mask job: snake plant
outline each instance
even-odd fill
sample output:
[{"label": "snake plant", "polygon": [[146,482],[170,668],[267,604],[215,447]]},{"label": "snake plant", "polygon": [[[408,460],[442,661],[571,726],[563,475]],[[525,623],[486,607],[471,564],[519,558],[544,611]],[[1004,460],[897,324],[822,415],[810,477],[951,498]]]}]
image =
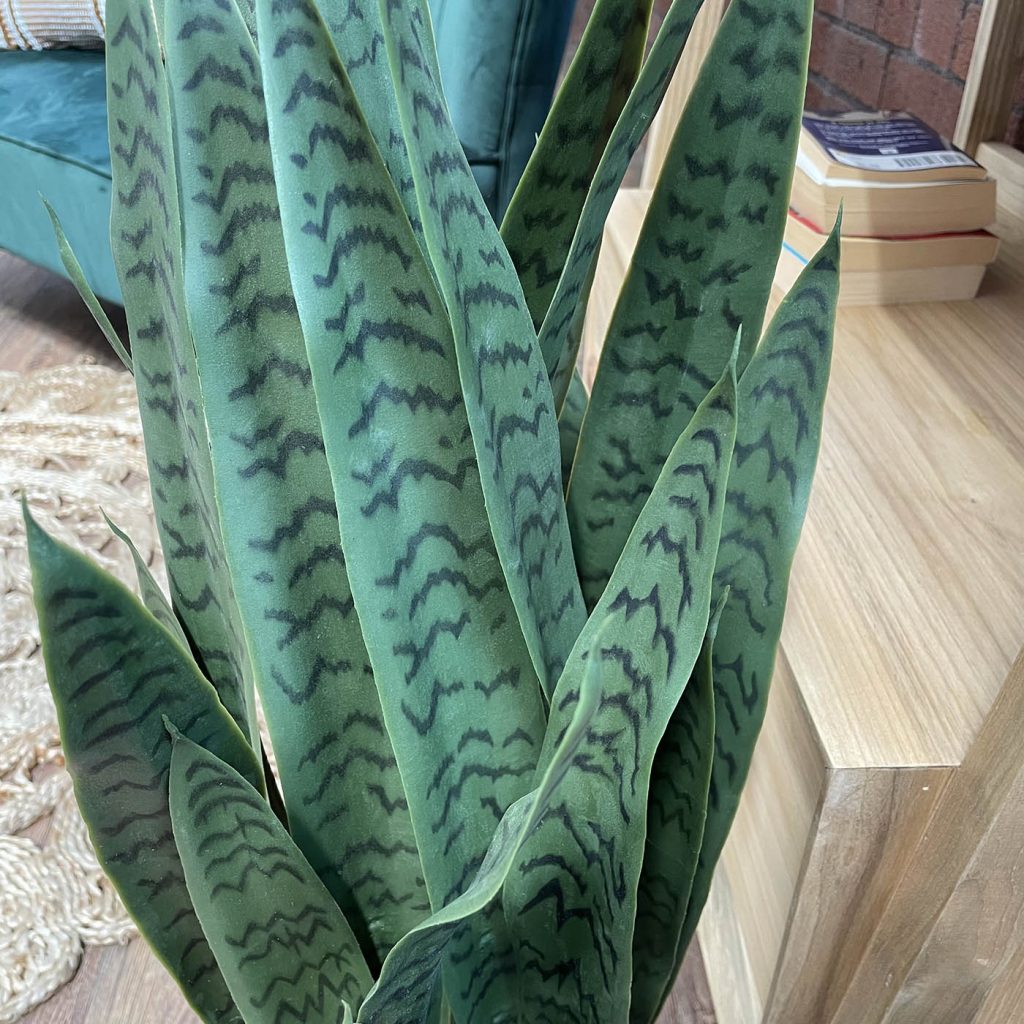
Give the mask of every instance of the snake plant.
[{"label": "snake plant", "polygon": [[[656,1018],[698,921],[761,726],[794,556],[818,449],[837,288],[835,233],[761,332],[787,209],[806,71],[811,0],[732,0],[676,132],[609,329],[591,396],[573,373],[604,220],[685,45],[700,0],[675,0],[645,58],[650,0],[600,0],[502,226],[489,219],[448,116],[424,0],[108,0],[107,72],[114,201],[111,229],[132,346],[121,346],[56,229],[68,270],[135,376],[170,595],[166,596],[136,552],[141,599],[26,518],[42,645],[69,766],[98,857],[147,940],[204,1022],[638,1022]],[[262,748],[259,704],[273,756]]]}]

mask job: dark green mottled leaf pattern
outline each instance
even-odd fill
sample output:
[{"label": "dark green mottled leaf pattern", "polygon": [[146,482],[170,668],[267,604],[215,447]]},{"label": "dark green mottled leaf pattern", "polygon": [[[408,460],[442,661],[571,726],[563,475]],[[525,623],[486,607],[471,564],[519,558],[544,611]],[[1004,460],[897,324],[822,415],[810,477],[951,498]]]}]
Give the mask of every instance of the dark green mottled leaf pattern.
[{"label": "dark green mottled leaf pattern", "polygon": [[594,175],[609,138],[639,72],[645,50],[652,0],[598,0],[524,173],[503,220],[500,232],[516,267],[536,328],[542,324],[566,259]]},{"label": "dark green mottled leaf pattern", "polygon": [[[167,67],[175,101],[185,233],[184,282],[210,436],[227,557],[238,586],[238,602],[277,758],[287,815],[297,843],[349,917],[370,957],[378,961],[428,909],[401,779],[387,733],[347,578],[334,495],[302,332],[290,284],[275,188],[257,54],[233,6],[225,10],[214,0],[181,0],[167,6]],[[387,881],[378,870],[382,855],[391,857]]]},{"label": "dark green mottled leaf pattern", "polygon": [[582,424],[588,402],[588,393],[579,372],[575,371],[566,398],[559,417],[559,436],[562,472],[563,491],[568,488]]},{"label": "dark green mottled leaf pattern", "polygon": [[272,811],[246,780],[214,754],[179,734],[169,719],[168,726],[174,737],[170,762],[169,799],[174,835],[195,909],[224,978],[247,1024],[338,1024],[352,1008],[357,1008],[371,985],[371,976],[352,930],[332,898]]},{"label": "dark green mottled leaf pattern", "polygon": [[730,588],[714,646],[713,662],[716,709],[715,749],[707,823],[683,934],[683,944],[689,943],[710,889],[711,877],[735,814],[765,710],[786,601],[790,568],[804,519],[819,448],[823,407],[828,379],[838,287],[839,223],[826,243],[806,267],[776,313],[742,379],[740,390],[741,416],[728,492],[715,580],[717,594]]},{"label": "dark green mottled leaf pattern", "polygon": [[133,0],[112,0],[107,10],[106,68],[114,199],[111,220],[114,256],[125,302],[154,503],[174,607],[227,709],[255,744],[257,740],[252,677],[224,553],[209,454],[209,443],[182,284],[181,227],[170,110],[157,26],[153,23],[153,6]]},{"label": "dark green mottled leaf pattern", "polygon": [[727,361],[738,329],[742,329],[738,368],[741,375],[758,340],[788,209],[789,179],[799,132],[811,14],[809,0],[787,0],[759,7],[746,0],[730,5],[675,135],[607,334],[582,434],[567,501],[576,558],[589,607],[597,601],[670,448]]},{"label": "dark green mottled leaf pattern", "polygon": [[252,784],[262,786],[261,771],[246,740],[176,637],[169,632],[118,582],[85,557],[48,536],[25,511],[29,551],[47,671],[58,712],[64,753],[98,858],[142,932],[199,1013],[209,1024],[235,1024],[239,1018],[195,916],[172,833],[166,790],[171,748],[161,715],[173,715],[183,728],[243,772]]},{"label": "dark green mottled leaf pattern", "polygon": [[560,406],[570,381],[581,339],[584,316],[605,222],[630,163],[660,104],[679,59],[702,0],[673,0],[631,94],[612,133],[595,175],[555,292],[540,331],[539,341],[557,405]]},{"label": "dark green mottled leaf pattern", "polygon": [[[462,891],[481,863],[494,825],[511,802],[526,792],[539,752],[545,722],[541,692],[491,537],[445,309],[328,37],[312,10],[287,0],[258,7],[265,38],[274,44],[263,51],[272,138],[279,154],[278,167],[286,239],[295,282],[336,491],[350,573],[388,726],[398,752],[431,902],[438,909]],[[470,947],[512,950],[503,936],[466,935]],[[465,1000],[471,1004],[489,997],[486,987]],[[308,79],[329,84],[307,89]],[[492,926],[504,929],[498,914]]]},{"label": "dark green mottled leaf pattern", "polygon": [[522,289],[497,229],[487,212],[451,123],[433,71],[433,42],[422,2],[406,4],[382,0],[389,56],[400,88],[399,103],[423,217],[426,241],[451,320],[465,400],[491,525],[510,591],[542,682],[550,693],[586,616],[573,563],[560,484],[560,462],[555,408]]},{"label": "dark green mottled leaf pattern", "polygon": [[[602,691],[604,662],[594,656],[587,666],[572,715],[536,788],[509,807],[498,824],[475,878],[459,897],[436,913],[402,941],[385,963],[379,982],[368,998],[360,1017],[364,1024],[419,1024],[426,1021],[430,993],[437,983],[442,955],[465,921],[483,913],[494,901],[514,864],[519,851],[543,818],[571,767],[599,707]],[[501,1019],[510,1019],[511,1008],[507,1005],[500,1008]],[[595,650],[600,648],[604,634],[598,629]]]},{"label": "dark green mottled leaf pattern", "polygon": [[712,669],[713,644],[724,602],[721,598],[712,614],[694,669],[657,749],[652,770],[647,812],[647,836],[637,895],[636,920],[633,937],[633,975],[630,1020],[634,1024],[653,1023],[674,979],[681,953],[677,954],[704,831],[714,746],[715,710]]},{"label": "dark green mottled leaf pattern", "polygon": [[600,708],[547,817],[526,846],[505,890],[506,914],[518,935],[523,998],[518,1019],[541,1021],[573,1020],[595,1024],[627,1020],[632,970],[631,946],[651,768],[658,745],[694,666],[708,622],[713,571],[735,430],[735,382],[731,365],[674,447],[605,594],[585,628],[555,693],[545,748],[547,756],[576,703],[587,657],[599,624],[609,622],[602,630],[603,691]]}]

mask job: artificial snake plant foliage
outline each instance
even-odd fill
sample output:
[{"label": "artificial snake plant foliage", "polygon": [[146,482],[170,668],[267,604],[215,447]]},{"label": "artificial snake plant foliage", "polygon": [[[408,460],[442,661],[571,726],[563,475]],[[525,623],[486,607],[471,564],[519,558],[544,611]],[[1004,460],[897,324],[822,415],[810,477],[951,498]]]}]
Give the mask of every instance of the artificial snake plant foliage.
[{"label": "artificial snake plant foliage", "polygon": [[187,739],[168,721],[173,741],[170,763],[169,800],[173,831],[196,912],[225,979],[246,1024],[279,1024],[290,1019],[308,1024],[335,1024],[343,1017],[345,1007],[356,1010],[372,983],[370,971],[344,915],[260,794],[228,764],[201,746]]},{"label": "artificial snake plant foliage", "polygon": [[633,966],[630,1020],[639,1024],[653,1022],[675,976],[679,960],[677,951],[701,848],[714,751],[715,717],[712,658],[714,640],[727,595],[722,595],[712,613],[694,669],[659,744],[652,768],[647,811],[646,844],[638,887],[632,958]]},{"label": "artificial snake plant foliage", "polygon": [[589,607],[597,601],[670,448],[725,363],[732,340],[742,325],[738,371],[742,374],[759,336],[775,268],[751,254],[779,250],[788,208],[789,184],[799,131],[811,14],[809,0],[785,0],[765,6],[739,0],[729,7],[674,136],[609,327],[582,432],[567,501],[577,561]]},{"label": "artificial snake plant foliage", "polygon": [[250,747],[177,636],[162,625],[128,590],[84,556],[48,536],[25,511],[35,600],[40,622],[44,659],[56,703],[65,757],[98,858],[148,942],[181,986],[205,1022],[225,1024],[239,1019],[193,910],[172,832],[166,787],[172,748],[161,717],[170,713],[221,757],[242,772],[253,786],[262,787],[262,773]]},{"label": "artificial snake plant foliage", "polygon": [[110,529],[128,548],[132,557],[139,586],[139,593],[143,604],[158,622],[187,650],[188,641],[170,603],[153,575],[147,563],[129,536],[104,513],[104,517]]},{"label": "artificial snake plant foliage", "polygon": [[639,72],[645,49],[653,0],[597,0],[577,50],[501,226],[501,235],[516,266],[535,326],[539,329],[549,306],[600,158]]},{"label": "artificial snake plant foliage", "polygon": [[[258,54],[236,7],[211,0],[182,0],[165,7],[165,45],[169,86],[176,101],[175,134],[184,220],[183,283],[209,433],[222,534],[256,680],[277,758],[285,804],[296,842],[349,917],[367,953],[378,963],[394,944],[429,909],[404,792],[349,587],[333,489],[301,326],[289,277],[270,150],[264,141],[268,132]],[[376,870],[382,854],[391,858],[387,880]]]},{"label": "artificial snake plant foliage", "polygon": [[[523,846],[540,823],[571,769],[600,706],[604,686],[605,664],[602,654],[608,632],[598,627],[591,653],[571,716],[535,789],[512,804],[502,817],[471,885],[459,896],[406,936],[385,962],[379,981],[368,997],[360,1017],[366,1024],[410,1024],[429,1021],[430,991],[437,985],[443,952],[466,922],[492,907]],[[504,1006],[496,1019],[509,1019],[510,1007]]]},{"label": "artificial snake plant foliage", "polygon": [[715,750],[705,833],[682,937],[683,948],[690,941],[710,889],[711,877],[736,811],[764,714],[786,602],[790,570],[806,511],[820,443],[823,408],[831,360],[833,331],[839,284],[839,221],[825,244],[805,268],[775,314],[742,379],[739,397],[742,411],[726,499],[721,545],[715,572],[716,594],[730,589],[714,644],[713,668],[716,703]]},{"label": "artificial snake plant foliage", "polygon": [[114,257],[124,297],[156,516],[174,605],[203,668],[216,687],[225,706],[255,745],[257,737],[252,676],[224,551],[216,505],[208,435],[182,280],[182,230],[170,103],[154,5],[118,0],[111,4],[106,52],[107,93],[113,187],[111,230]]},{"label": "artificial snake plant foliage", "polygon": [[561,472],[556,412],[523,291],[496,227],[488,215],[448,114],[433,60],[433,40],[423,1],[382,0],[385,36],[394,76],[399,85],[399,106],[424,223],[427,246],[450,317],[467,412],[492,529],[513,600],[545,691],[551,693],[585,619],[561,495]]},{"label": "artificial snake plant foliage", "polygon": [[389,734],[394,740],[432,904],[440,909],[464,889],[483,856],[495,825],[508,805],[526,792],[543,736],[544,715],[541,691],[492,540],[460,386],[452,336],[444,305],[351,88],[316,11],[304,4],[272,0],[258,5],[266,95],[280,187],[283,224],[336,491],[353,590],[376,674]]},{"label": "artificial snake plant foliage", "polygon": [[604,225],[617,192],[641,141],[662,100],[679,59],[702,0],[673,0],[630,95],[614,128],[596,171],[556,288],[539,333],[539,342],[554,392],[556,407],[560,408],[572,377],[582,336],[583,321]]},{"label": "artificial snake plant foliage", "polygon": [[[536,1020],[646,1024],[656,1017],[692,934],[739,797],[764,709],[793,556],[817,454],[837,286],[837,235],[811,264],[756,347],[784,214],[807,51],[808,0],[733,0],[676,138],[612,326],[592,402],[573,370],[605,216],[681,53],[701,0],[674,0],[646,61],[642,56],[651,0],[601,0],[502,230],[490,220],[447,113],[426,0],[142,0],[111,0],[108,48],[114,247],[125,299],[152,486],[172,594],[168,600],[133,547],[142,600],[29,523],[29,544],[46,661],[77,794],[99,854],[143,931],[208,1024],[442,1024]],[[271,735],[284,806],[279,815],[254,720],[256,686]],[[91,309],[98,307],[58,231],[61,252]]]},{"label": "artificial snake plant foliage", "polygon": [[580,637],[554,695],[542,767],[575,704],[596,629],[602,624],[600,656],[606,666],[600,707],[554,805],[525,848],[505,890],[505,912],[519,939],[519,965],[526,979],[518,1019],[627,1020],[630,1005],[631,949],[651,771],[656,749],[691,674],[708,622],[713,573],[736,426],[734,364],[730,364],[674,447],[605,594]]},{"label": "artificial snake plant foliage", "polygon": [[581,428],[588,402],[588,394],[581,376],[577,370],[573,375],[558,421],[563,490],[567,488],[571,474]]}]

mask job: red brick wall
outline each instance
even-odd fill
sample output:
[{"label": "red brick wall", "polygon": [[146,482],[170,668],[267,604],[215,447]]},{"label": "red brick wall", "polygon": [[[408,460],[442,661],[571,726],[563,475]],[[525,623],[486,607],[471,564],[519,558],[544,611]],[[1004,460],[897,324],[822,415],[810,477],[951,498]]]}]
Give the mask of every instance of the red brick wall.
[{"label": "red brick wall", "polygon": [[[807,102],[811,109],[825,110],[897,108],[908,109],[945,134],[953,133],[974,41],[982,0],[816,0]],[[1024,147],[1024,73],[1017,86],[1008,142]],[[579,0],[569,50],[573,50],[595,0]],[[655,0],[654,23],[658,25],[670,0]]]}]

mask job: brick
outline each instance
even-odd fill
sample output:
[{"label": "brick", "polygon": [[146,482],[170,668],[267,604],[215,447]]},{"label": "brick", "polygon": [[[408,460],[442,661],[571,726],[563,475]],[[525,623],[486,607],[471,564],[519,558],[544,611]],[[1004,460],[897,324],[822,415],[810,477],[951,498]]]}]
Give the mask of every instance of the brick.
[{"label": "brick", "polygon": [[850,109],[850,104],[846,99],[835,94],[826,82],[810,77],[808,83],[805,98],[805,109],[816,112],[825,113],[843,112]]},{"label": "brick", "polygon": [[874,29],[877,14],[879,7],[879,0],[845,0],[844,17],[847,22],[869,31]]},{"label": "brick", "polygon": [[950,67],[951,71],[962,80],[966,78],[969,68],[979,22],[981,6],[977,3],[969,5],[966,9],[962,20]]},{"label": "brick", "polygon": [[915,53],[924,60],[942,69],[947,69],[950,65],[960,28],[962,8],[962,0],[927,0],[919,9],[913,40],[913,48]]},{"label": "brick", "polygon": [[[875,34],[886,42],[902,48],[911,47],[920,4],[920,0],[884,0],[879,7],[875,23]],[[927,4],[935,0],[926,0]]]},{"label": "brick", "polygon": [[890,58],[881,96],[881,105],[886,109],[907,110],[915,114],[939,132],[947,136],[952,134],[956,121],[963,89],[962,84],[951,80],[932,70],[914,63],[902,55],[896,53]]},{"label": "brick", "polygon": [[887,58],[887,49],[819,16],[815,17],[812,38],[810,65],[814,72],[869,108],[877,106]]},{"label": "brick", "polygon": [[816,10],[833,16],[840,19],[844,14],[844,0],[816,0],[815,5]]}]

